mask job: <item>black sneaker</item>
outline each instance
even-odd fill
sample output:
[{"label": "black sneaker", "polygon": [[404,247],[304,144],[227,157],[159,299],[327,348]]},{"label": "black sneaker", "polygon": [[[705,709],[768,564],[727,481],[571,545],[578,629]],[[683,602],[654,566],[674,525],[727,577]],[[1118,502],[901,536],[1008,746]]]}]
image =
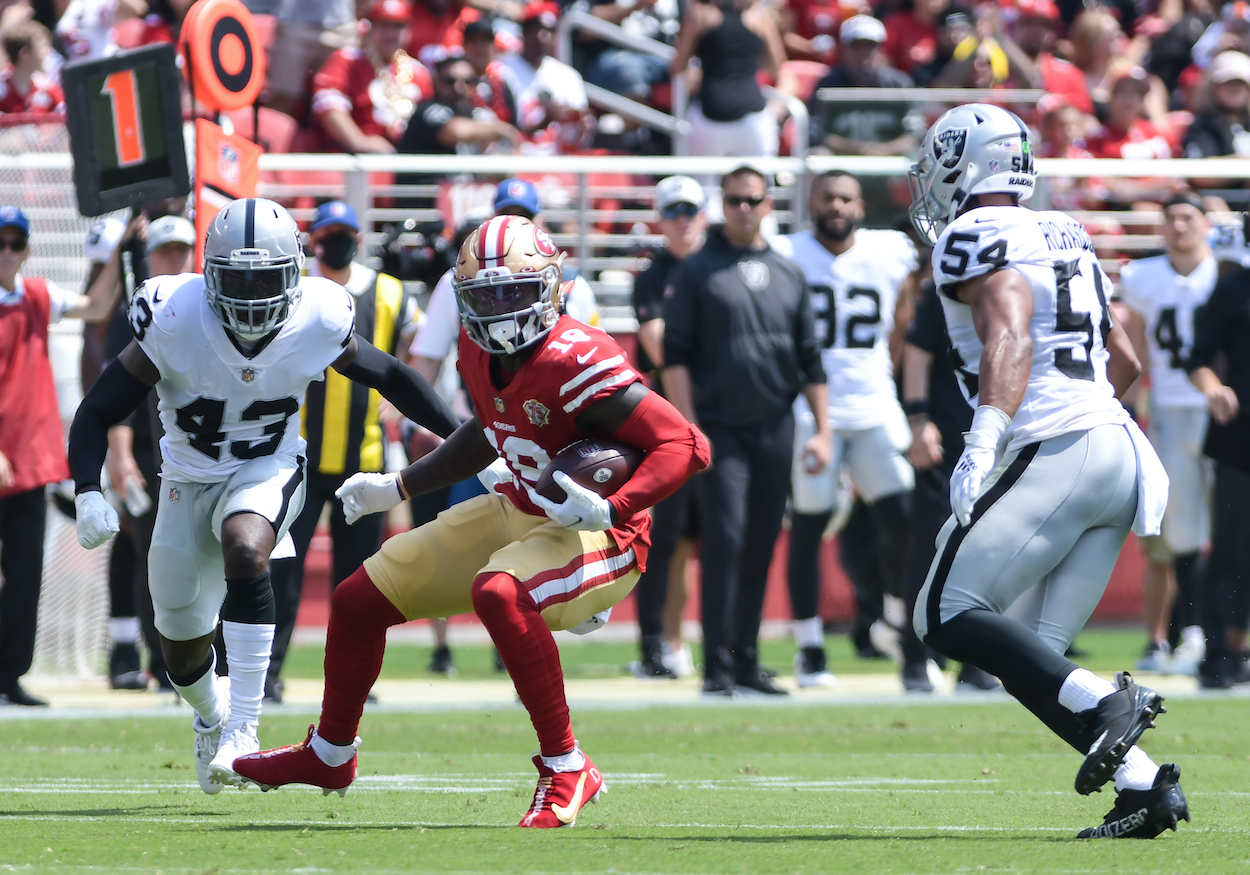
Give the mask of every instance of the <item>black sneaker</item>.
[{"label": "black sneaker", "polygon": [[133,642],[114,644],[110,652],[109,666],[110,687],[115,690],[146,690],[148,686],[148,675],[142,670],[139,652]]},{"label": "black sneaker", "polygon": [[49,703],[30,694],[18,682],[14,682],[0,692],[0,706],[7,705],[30,707],[48,707]]},{"label": "black sneaker", "polygon": [[284,682],[279,678],[267,678],[265,686],[263,700],[264,704],[280,705],[283,701],[284,687]]},{"label": "black sneaker", "polygon": [[773,681],[763,669],[757,667],[753,672],[736,674],[734,680],[736,688],[740,691],[746,693],[756,693],[774,696],[788,696],[790,692],[776,686]]},{"label": "black sneaker", "polygon": [[640,646],[640,660],[630,666],[634,676],[640,679],[676,679],[677,675],[663,662],[663,652],[662,645],[658,642],[645,641]]},{"label": "black sneaker", "polygon": [[1075,782],[1075,788],[1082,796],[1097,791],[1111,778],[1130,748],[1148,728],[1153,728],[1155,716],[1167,712],[1162,704],[1163,698],[1153,690],[1137,685],[1128,672],[1117,672],[1116,677],[1117,691],[1101,699],[1096,707],[1083,713],[1091,723],[1095,740],[1079,770]]},{"label": "black sneaker", "polygon": [[1151,839],[1168,829],[1175,831],[1180,820],[1190,821],[1191,817],[1184,794],[1179,784],[1180,768],[1172,763],[1160,766],[1151,790],[1126,789],[1118,792],[1114,808],[1105,817],[1102,825],[1082,830],[1077,838],[1128,838]]},{"label": "black sneaker", "polygon": [[971,664],[963,664],[957,678],[957,690],[962,692],[981,691],[989,692],[1003,689],[1002,685],[997,678],[985,671]]},{"label": "black sneaker", "polygon": [[928,676],[927,663],[922,661],[918,663],[909,663],[904,665],[901,673],[901,677],[904,688],[907,692],[928,693],[934,692],[934,688]]},{"label": "black sneaker", "polygon": [[428,670],[432,673],[442,675],[450,678],[457,676],[458,673],[454,665],[452,654],[449,647],[444,645],[440,647],[436,647],[433,652]]},{"label": "black sneaker", "polygon": [[703,696],[733,697],[735,689],[733,678],[727,673],[714,673],[705,678],[700,691]]}]

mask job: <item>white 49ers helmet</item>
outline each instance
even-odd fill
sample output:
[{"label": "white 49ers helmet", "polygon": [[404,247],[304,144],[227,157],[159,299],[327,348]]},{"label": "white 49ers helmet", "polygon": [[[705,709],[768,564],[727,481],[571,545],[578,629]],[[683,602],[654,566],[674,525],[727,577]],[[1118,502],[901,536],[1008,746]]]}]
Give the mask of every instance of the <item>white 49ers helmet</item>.
[{"label": "white 49ers helmet", "polygon": [[920,147],[918,159],[909,172],[912,201],[909,213],[912,222],[924,239],[933,244],[947,225],[955,218],[971,196],[986,193],[1008,193],[1017,195],[1019,202],[1026,202],[1033,194],[1036,178],[1031,134],[1024,122],[1012,112],[989,104],[969,104],[947,111],[928,130]]},{"label": "white 49ers helmet", "polygon": [[471,233],[461,248],[453,276],[453,282],[462,323],[469,336],[489,354],[510,355],[525,349],[540,340],[554,325],[559,315],[562,255],[549,235],[527,218],[511,215],[493,217]]}]

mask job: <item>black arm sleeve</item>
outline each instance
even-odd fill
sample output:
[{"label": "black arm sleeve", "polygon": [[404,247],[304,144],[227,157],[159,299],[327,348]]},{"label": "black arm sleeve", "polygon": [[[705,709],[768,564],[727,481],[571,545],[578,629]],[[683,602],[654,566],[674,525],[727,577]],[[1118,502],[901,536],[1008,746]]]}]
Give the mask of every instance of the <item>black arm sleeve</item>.
[{"label": "black arm sleeve", "polygon": [[92,386],[76,412],[70,432],[68,456],[71,473],[76,485],[76,493],[99,488],[101,470],[104,464],[108,447],[108,429],[125,419],[144,400],[150,388],[128,371],[118,360],[114,359]]},{"label": "black arm sleeve", "polygon": [[347,365],[339,369],[343,376],[377,390],[397,407],[399,411],[414,422],[445,438],[459,427],[460,422],[425,379],[414,370],[378,349],[357,334],[358,352],[354,359]]}]

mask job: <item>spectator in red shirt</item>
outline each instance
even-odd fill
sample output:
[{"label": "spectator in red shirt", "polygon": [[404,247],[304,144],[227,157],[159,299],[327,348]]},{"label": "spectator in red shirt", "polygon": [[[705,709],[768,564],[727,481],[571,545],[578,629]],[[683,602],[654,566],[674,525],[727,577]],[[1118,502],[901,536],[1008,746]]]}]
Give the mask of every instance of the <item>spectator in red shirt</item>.
[{"label": "spectator in red shirt", "polygon": [[1059,95],[1069,104],[1083,113],[1092,114],[1094,109],[1085,77],[1081,70],[1072,64],[1055,56],[1051,51],[1060,22],[1060,12],[1053,0],[1015,0],[1013,8],[1008,10],[1008,17],[1015,17],[1008,29],[1010,36],[1025,57],[1024,61],[1016,59],[1021,75],[1020,87],[1042,89],[1051,94]]},{"label": "spectator in red shirt", "polygon": [[884,51],[892,67],[910,75],[915,67],[931,62],[937,55],[939,24],[951,4],[950,0],[912,0],[911,8],[894,13],[885,18],[886,36]]},{"label": "spectator in red shirt", "polygon": [[[1087,139],[1086,147],[1095,158],[1162,159],[1174,157],[1173,146],[1166,133],[1145,118],[1146,97],[1150,89],[1149,76],[1140,68],[1132,68],[1112,79],[1106,122]],[[1112,199],[1124,206],[1141,201],[1160,200],[1172,191],[1185,187],[1184,181],[1159,178],[1140,179],[1110,178],[1105,181]]]},{"label": "spectator in red shirt", "polygon": [[32,20],[22,20],[6,28],[0,36],[0,45],[12,62],[0,72],[0,113],[47,113],[63,111],[64,97],[60,86],[43,71],[44,62],[51,49],[51,36],[44,26]]},{"label": "spectator in red shirt", "polygon": [[408,23],[412,17],[412,9],[405,0],[374,0],[366,11],[369,27],[362,37],[360,48],[344,48],[336,51],[314,77],[313,114],[334,149],[355,153],[393,153],[417,103],[433,92],[429,71],[401,48],[408,40]]},{"label": "spectator in red shirt", "polygon": [[[1040,141],[1038,157],[1055,158],[1088,159],[1093,157],[1085,147],[1084,135],[1095,123],[1092,119],[1059,95],[1047,95],[1038,106]],[[1099,209],[1106,194],[1106,188],[1101,179],[1048,176],[1046,189],[1050,208],[1065,211]]]}]

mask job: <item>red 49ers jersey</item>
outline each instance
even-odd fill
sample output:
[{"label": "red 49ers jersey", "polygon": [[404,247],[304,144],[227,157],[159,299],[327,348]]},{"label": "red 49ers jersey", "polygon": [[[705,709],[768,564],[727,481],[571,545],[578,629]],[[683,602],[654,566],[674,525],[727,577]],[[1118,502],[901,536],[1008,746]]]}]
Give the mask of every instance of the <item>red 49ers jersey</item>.
[{"label": "red 49ers jersey", "polygon": [[[492,382],[489,355],[461,330],[458,367],[487,440],[506,461],[514,480],[497,488],[521,511],[538,516],[547,515],[530,497],[542,471],[561,449],[589,435],[576,429],[575,419],[592,404],[641,379],[621,349],[607,333],[566,316],[560,318],[539,347],[502,388]],[[618,523],[610,533],[621,549],[633,542],[640,569],[644,566],[650,518],[644,511]]]}]

